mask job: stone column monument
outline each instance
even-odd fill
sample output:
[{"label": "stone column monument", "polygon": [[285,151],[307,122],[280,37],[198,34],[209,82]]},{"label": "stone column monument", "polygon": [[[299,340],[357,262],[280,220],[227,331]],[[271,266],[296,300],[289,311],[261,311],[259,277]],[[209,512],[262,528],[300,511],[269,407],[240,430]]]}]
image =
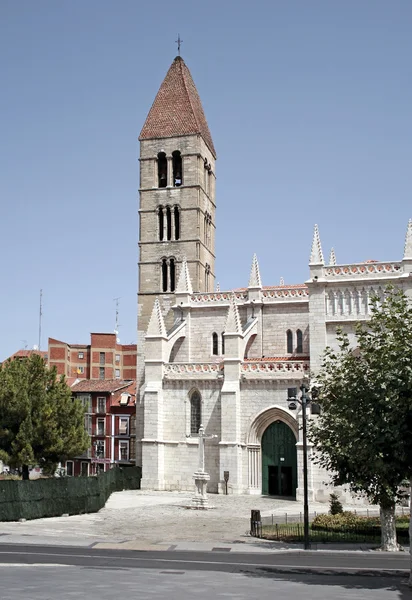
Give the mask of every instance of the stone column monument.
[{"label": "stone column monument", "polygon": [[198,469],[193,476],[195,483],[195,494],[192,499],[191,507],[199,509],[207,509],[208,507],[207,484],[210,479],[210,475],[205,472],[205,439],[209,439],[216,438],[216,435],[206,435],[203,425],[200,425],[198,434],[199,440],[199,458]]}]

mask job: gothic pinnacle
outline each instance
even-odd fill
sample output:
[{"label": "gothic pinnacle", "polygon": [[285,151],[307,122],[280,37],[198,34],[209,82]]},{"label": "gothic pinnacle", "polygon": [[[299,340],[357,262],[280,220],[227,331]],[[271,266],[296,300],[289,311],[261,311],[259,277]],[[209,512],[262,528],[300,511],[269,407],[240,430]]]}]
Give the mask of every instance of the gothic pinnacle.
[{"label": "gothic pinnacle", "polygon": [[261,288],[262,286],[260,273],[258,261],[256,254],[254,254],[253,257],[251,270],[250,275],[248,288]]},{"label": "gothic pinnacle", "polygon": [[318,227],[315,223],[313,239],[309,265],[324,265],[324,259],[321,244]]}]

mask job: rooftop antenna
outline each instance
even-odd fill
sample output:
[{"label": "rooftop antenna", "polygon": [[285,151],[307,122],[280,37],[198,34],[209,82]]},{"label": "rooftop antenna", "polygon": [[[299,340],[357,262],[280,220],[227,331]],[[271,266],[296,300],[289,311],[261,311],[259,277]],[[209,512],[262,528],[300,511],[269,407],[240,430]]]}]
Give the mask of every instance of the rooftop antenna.
[{"label": "rooftop antenna", "polygon": [[25,351],[28,347],[28,343],[27,340],[20,340],[22,341],[24,345],[24,346]]},{"label": "rooftop antenna", "polygon": [[42,318],[42,314],[43,316],[42,309],[42,289],[40,289],[40,296],[39,315],[39,339],[38,348],[40,351],[41,347],[41,338]]},{"label": "rooftop antenna", "polygon": [[114,300],[116,304],[115,319],[115,328],[114,332],[116,335],[116,340],[119,344],[119,338],[117,337],[119,332],[119,326],[120,328],[119,321],[119,301],[121,297],[118,297],[113,299],[113,302]]}]

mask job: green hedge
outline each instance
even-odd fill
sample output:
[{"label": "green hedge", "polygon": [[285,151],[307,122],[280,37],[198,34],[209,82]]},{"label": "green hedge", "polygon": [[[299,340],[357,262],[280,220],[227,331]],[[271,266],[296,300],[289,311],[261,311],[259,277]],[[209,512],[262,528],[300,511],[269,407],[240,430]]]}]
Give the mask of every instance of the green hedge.
[{"label": "green hedge", "polygon": [[128,489],[140,489],[141,467],[117,467],[94,477],[72,477],[43,479],[24,481],[4,480],[0,482],[0,521],[16,521],[20,519],[32,519],[59,516],[66,514],[70,515],[95,512],[101,509],[105,504],[112,492]]}]

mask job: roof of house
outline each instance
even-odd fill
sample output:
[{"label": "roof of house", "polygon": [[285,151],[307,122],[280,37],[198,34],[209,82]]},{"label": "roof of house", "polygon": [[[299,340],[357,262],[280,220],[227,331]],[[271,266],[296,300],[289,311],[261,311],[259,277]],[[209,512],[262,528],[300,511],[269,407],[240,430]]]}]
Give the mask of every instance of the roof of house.
[{"label": "roof of house", "polygon": [[136,382],[135,380],[129,383],[131,384],[126,388],[124,388],[115,392],[112,398],[111,403],[112,406],[125,406],[125,404],[121,404],[121,398],[124,393],[130,394],[131,398],[129,402],[129,407],[132,403],[134,406],[136,399]]},{"label": "roof of house", "polygon": [[182,58],[177,56],[170,67],[159,89],[139,136],[139,140],[173,137],[191,134],[200,134],[215,158],[216,153],[199,95],[189,70]]},{"label": "roof of house", "polygon": [[44,360],[47,360],[48,356],[48,352],[35,349],[28,350],[24,349],[20,350],[19,350],[9,357],[11,359],[20,358],[24,358],[28,357],[32,355],[37,355],[41,356]]},{"label": "roof of house", "polygon": [[109,379],[95,380],[85,379],[80,381],[71,388],[74,393],[85,392],[104,392],[111,393],[129,387],[133,381],[129,380]]}]

